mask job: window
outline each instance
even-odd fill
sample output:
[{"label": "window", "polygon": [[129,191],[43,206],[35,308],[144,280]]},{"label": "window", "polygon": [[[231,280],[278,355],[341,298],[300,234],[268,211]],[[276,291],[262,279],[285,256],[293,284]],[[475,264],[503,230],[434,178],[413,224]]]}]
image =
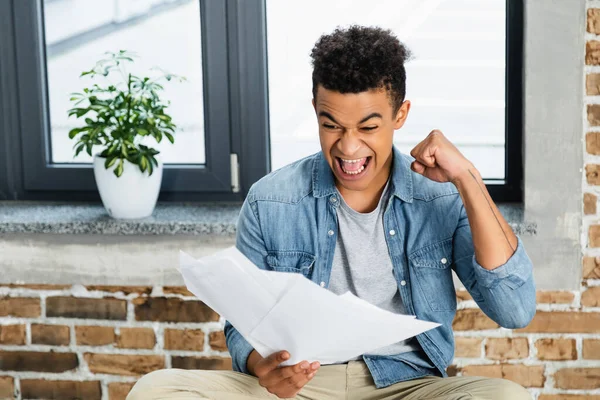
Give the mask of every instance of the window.
[{"label": "window", "polygon": [[339,25],[354,23],[390,27],[412,51],[415,58],[407,64],[407,97],[414,103],[406,126],[396,133],[395,144],[406,153],[433,128],[441,128],[480,169],[496,201],[521,201],[521,128],[522,1],[490,0],[426,0],[322,1],[282,2],[275,0],[146,0],[88,0],[83,8],[80,0],[10,0],[0,3],[0,111],[4,117],[0,124],[0,139],[7,152],[0,154],[0,198],[80,200],[98,200],[89,157],[73,158],[67,132],[74,122],[66,117],[70,93],[83,87],[78,73],[91,67],[103,52],[126,49],[140,54],[135,67],[144,71],[155,65],[187,77],[188,82],[169,84],[165,93],[173,104],[170,110],[181,129],[176,136],[176,145],[160,147],[165,164],[161,200],[241,200],[251,184],[270,171],[319,150],[316,121],[311,108],[311,70],[309,52],[318,37]]},{"label": "window", "polygon": [[497,199],[518,200],[519,179],[514,180],[513,171],[520,169],[521,157],[511,146],[520,141],[520,121],[515,108],[519,99],[510,96],[521,89],[516,80],[521,71],[513,69],[510,62],[520,60],[518,41],[509,44],[507,53],[507,38],[518,37],[521,28],[514,1],[507,20],[508,1],[504,0],[448,0],[444,1],[400,0],[347,1],[343,0],[288,2],[266,0],[267,15],[271,152],[272,169],[276,169],[290,162],[319,150],[318,125],[311,105],[312,91],[310,52],[319,35],[333,31],[337,26],[347,26],[351,24],[374,25],[389,29],[411,50],[413,57],[407,64],[407,98],[413,103],[406,125],[395,133],[394,144],[406,154],[433,129],[441,129],[447,136],[479,170]]},{"label": "window", "polygon": [[[185,77],[187,81],[183,84],[167,84],[164,98],[172,103],[168,110],[178,124],[175,145],[165,141],[157,145],[165,164],[205,165],[202,66],[200,16],[200,3],[193,1],[175,1],[133,2],[126,0],[117,0],[112,7],[106,7],[106,0],[95,0],[82,2],[78,0],[43,0],[43,13],[49,111],[51,163],[74,163],[91,162],[91,158],[84,151],[74,160],[72,151],[73,143],[68,137],[68,131],[81,123],[72,118],[68,118],[67,110],[72,107],[68,94],[81,91],[82,85],[91,86],[91,81],[79,77],[80,73],[89,69],[107,50],[132,49],[139,57],[127,70],[138,75],[148,76],[151,69],[157,67]],[[64,17],[69,14],[72,23],[65,23]],[[110,84],[106,78],[103,83]],[[98,77],[93,82],[98,83]]]}]

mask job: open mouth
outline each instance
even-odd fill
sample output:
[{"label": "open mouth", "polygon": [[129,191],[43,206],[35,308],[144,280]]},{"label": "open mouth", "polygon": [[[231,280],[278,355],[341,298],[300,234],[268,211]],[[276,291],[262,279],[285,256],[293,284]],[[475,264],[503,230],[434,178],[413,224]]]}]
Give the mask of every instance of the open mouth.
[{"label": "open mouth", "polygon": [[345,178],[350,179],[356,179],[364,175],[370,163],[371,157],[366,157],[355,159],[343,159],[339,157],[336,157],[336,160],[339,167],[339,171]]}]

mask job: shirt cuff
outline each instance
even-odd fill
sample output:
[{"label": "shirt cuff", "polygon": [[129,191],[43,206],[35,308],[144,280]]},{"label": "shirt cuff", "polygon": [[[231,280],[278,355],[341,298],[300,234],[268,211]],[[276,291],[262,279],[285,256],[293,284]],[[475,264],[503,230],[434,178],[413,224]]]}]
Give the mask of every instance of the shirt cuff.
[{"label": "shirt cuff", "polygon": [[232,367],[234,371],[240,372],[246,374],[251,375],[247,368],[247,361],[250,354],[254,349],[246,340],[231,324],[227,323],[230,326],[226,326],[226,339],[229,352],[232,358]]},{"label": "shirt cuff", "polygon": [[484,269],[476,260],[475,255],[473,255],[473,262],[475,274],[478,283],[487,288],[491,288],[501,283],[505,284],[512,289],[516,289],[524,284],[528,280],[532,273],[533,266],[525,250],[520,238],[516,237],[518,241],[516,250],[506,263],[492,270]]}]

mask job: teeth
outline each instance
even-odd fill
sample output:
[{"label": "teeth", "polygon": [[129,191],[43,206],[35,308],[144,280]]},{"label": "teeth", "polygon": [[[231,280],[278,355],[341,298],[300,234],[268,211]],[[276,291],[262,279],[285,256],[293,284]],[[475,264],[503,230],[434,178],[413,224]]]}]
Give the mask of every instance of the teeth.
[{"label": "teeth", "polygon": [[356,175],[362,172],[365,168],[365,166],[361,166],[358,171],[346,171],[343,167],[342,169],[346,174],[355,175]]},{"label": "teeth", "polygon": [[362,157],[361,159],[349,160],[340,159],[345,163],[356,163],[364,159]]}]

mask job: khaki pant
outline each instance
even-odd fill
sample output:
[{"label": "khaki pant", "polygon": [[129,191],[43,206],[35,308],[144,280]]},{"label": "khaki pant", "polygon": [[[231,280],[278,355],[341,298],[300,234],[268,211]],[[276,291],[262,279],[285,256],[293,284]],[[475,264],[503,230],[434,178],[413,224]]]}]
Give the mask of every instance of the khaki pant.
[{"label": "khaki pant", "polygon": [[[376,389],[366,364],[361,361],[353,361],[347,364],[322,366],[313,378],[294,399],[303,400],[419,400],[423,399],[438,400],[464,400],[468,399],[489,400],[531,400],[531,395],[524,388],[508,380],[473,377],[453,377],[449,378],[429,377],[398,383],[382,389]],[[269,394],[265,388],[261,387],[255,377],[231,371],[216,371],[167,369],[153,372],[140,379],[128,396],[126,400],[143,400],[166,399],[179,400],[190,399],[231,400],[254,399],[278,399],[276,395]]]}]

